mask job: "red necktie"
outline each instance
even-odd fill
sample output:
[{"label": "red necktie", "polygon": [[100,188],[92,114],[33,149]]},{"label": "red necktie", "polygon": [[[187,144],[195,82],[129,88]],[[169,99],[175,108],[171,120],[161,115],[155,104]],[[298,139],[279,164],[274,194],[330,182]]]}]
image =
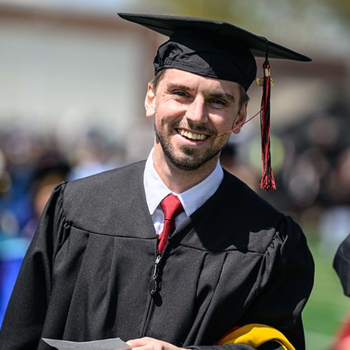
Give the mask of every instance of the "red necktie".
[{"label": "red necktie", "polygon": [[176,195],[170,194],[162,200],[161,205],[164,215],[164,225],[163,230],[159,237],[158,252],[162,253],[167,243],[169,234],[171,234],[175,229],[175,219],[183,210],[182,204]]}]

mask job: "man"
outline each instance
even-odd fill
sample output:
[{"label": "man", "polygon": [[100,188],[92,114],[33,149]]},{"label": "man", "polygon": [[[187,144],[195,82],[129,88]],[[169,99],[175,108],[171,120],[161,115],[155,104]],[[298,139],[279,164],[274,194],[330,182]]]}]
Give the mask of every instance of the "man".
[{"label": "man", "polygon": [[[159,48],[155,61],[156,77],[148,86],[145,104],[147,116],[154,118],[155,143],[147,162],[141,162],[80,180],[64,183],[55,189],[47,205],[24,263],[11,299],[0,335],[0,350],[49,349],[41,338],[50,338],[83,341],[121,337],[134,350],[174,350],[185,348],[276,349],[305,349],[301,312],[311,292],[313,281],[313,262],[302,231],[291,219],[278,212],[234,176],[223,171],[218,161],[221,151],[227,142],[230,129],[237,133],[246,118],[248,99],[245,92],[256,76],[255,60],[245,42],[265,50],[267,41],[226,23],[181,17],[121,14],[125,18],[147,26],[170,36],[170,40]],[[305,57],[269,42],[269,53],[273,56],[301,59]],[[175,219],[176,232],[170,231]],[[170,198],[172,203],[164,204]]]}]

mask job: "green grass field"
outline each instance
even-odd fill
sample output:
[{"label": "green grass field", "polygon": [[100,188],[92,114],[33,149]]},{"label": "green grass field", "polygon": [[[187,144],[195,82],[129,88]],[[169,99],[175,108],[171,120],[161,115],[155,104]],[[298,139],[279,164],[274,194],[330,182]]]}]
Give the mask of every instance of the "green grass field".
[{"label": "green grass field", "polygon": [[350,298],[346,297],[343,293],[339,279],[332,266],[333,260],[333,256],[328,255],[321,251],[316,244],[310,246],[312,252],[314,257],[316,267],[315,282],[314,288],[308,303],[305,309],[303,316],[306,333],[306,350],[332,350],[332,340],[350,309]]}]

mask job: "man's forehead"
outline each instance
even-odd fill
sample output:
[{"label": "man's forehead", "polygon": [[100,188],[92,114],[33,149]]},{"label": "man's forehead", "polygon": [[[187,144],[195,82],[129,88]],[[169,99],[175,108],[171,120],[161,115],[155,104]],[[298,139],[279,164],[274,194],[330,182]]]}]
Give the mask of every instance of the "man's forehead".
[{"label": "man's forehead", "polygon": [[193,73],[174,68],[164,70],[162,78],[161,78],[166,85],[182,85],[190,87],[194,87],[200,84],[224,90],[228,89],[239,90],[239,84],[235,82],[213,78],[206,77]]}]

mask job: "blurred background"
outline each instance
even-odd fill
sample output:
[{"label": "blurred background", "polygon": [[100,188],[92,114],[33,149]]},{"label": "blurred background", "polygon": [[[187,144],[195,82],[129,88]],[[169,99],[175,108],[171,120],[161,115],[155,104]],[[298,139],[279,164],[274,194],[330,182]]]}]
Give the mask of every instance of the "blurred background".
[{"label": "blurred background", "polygon": [[[272,161],[278,189],[267,193],[258,189],[260,174],[260,134],[258,117],[246,124],[240,134],[232,138],[222,157],[223,165],[284,212],[292,216],[302,227],[307,237],[316,262],[316,278],[314,290],[304,314],[308,350],[335,350],[335,340],[350,311],[350,299],[344,296],[338,279],[332,267],[333,258],[337,248],[350,231],[350,62],[350,2],[346,0],[217,0],[50,0],[0,0],[0,323],[21,262],[35,229],[38,218],[53,187],[61,181],[82,177],[147,157],[153,142],[153,121],[145,118],[143,103],[147,82],[154,76],[152,63],[156,47],[167,38],[119,19],[116,12],[157,13],[203,17],[228,21],[311,57],[314,62],[306,63],[270,59],[273,81],[271,113]],[[249,91],[251,99],[249,114],[253,115],[260,110],[261,88],[252,85]],[[262,75],[262,61],[258,61],[258,74]]]}]

